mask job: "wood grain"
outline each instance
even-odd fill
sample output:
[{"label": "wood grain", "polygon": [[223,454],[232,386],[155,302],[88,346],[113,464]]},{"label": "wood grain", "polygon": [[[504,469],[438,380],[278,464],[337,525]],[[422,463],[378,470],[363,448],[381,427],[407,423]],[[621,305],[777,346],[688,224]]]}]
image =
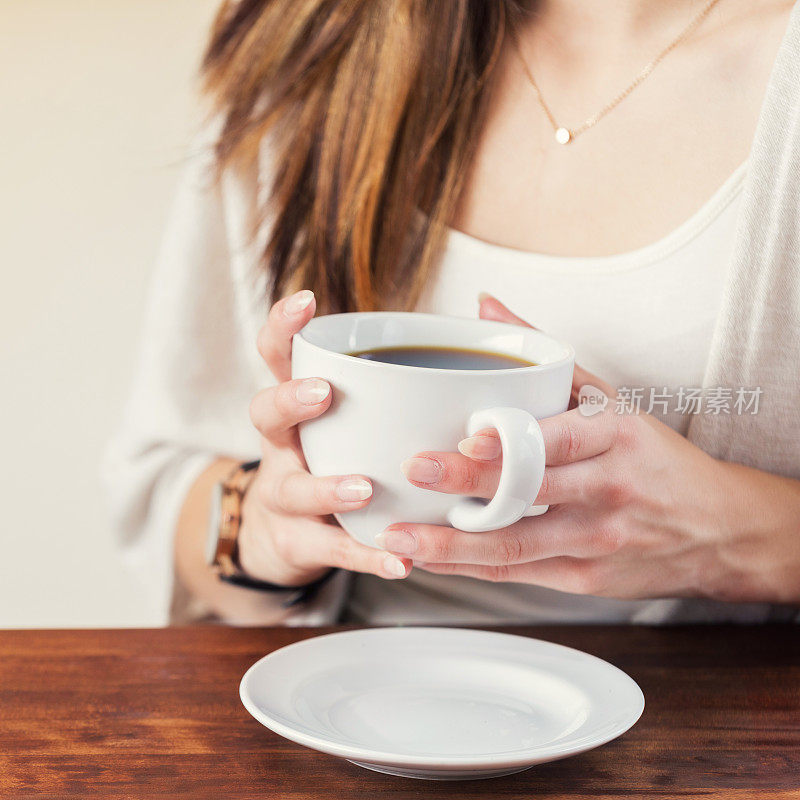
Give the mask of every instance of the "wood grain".
[{"label": "wood grain", "polygon": [[246,668],[266,652],[321,632],[307,629],[241,629],[206,627],[153,630],[0,632],[0,798],[213,798],[217,800],[357,798],[695,798],[800,798],[800,630],[789,625],[754,627],[547,627],[505,630],[573,646],[607,659],[629,673],[643,688],[647,705],[642,719],[628,734],[598,750],[501,779],[460,783],[432,783],[378,775],[288,742],[260,726],[246,712],[238,699],[238,683]]}]

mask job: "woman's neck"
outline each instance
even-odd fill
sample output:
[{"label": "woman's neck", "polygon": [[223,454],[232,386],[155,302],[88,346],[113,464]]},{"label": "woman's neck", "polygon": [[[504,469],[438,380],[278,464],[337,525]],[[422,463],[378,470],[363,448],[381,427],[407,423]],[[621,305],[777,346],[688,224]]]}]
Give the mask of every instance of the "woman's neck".
[{"label": "woman's neck", "polygon": [[616,0],[612,3],[605,0],[537,0],[532,7],[529,24],[522,25],[521,37],[530,36],[545,46],[553,44],[564,50],[579,49],[584,57],[599,49],[607,52],[623,46],[629,49],[637,44],[646,47],[663,43],[665,34],[678,33],[705,4],[708,0],[674,0],[668,3],[661,0]]},{"label": "woman's neck", "polygon": [[604,30],[609,33],[613,31],[630,35],[645,33],[653,28],[662,29],[673,21],[679,22],[689,18],[706,4],[707,0],[674,0],[667,2],[660,0],[616,0],[612,3],[602,0],[538,0],[533,6],[533,13],[541,22],[558,27],[566,26],[581,28],[590,28],[596,31]]}]

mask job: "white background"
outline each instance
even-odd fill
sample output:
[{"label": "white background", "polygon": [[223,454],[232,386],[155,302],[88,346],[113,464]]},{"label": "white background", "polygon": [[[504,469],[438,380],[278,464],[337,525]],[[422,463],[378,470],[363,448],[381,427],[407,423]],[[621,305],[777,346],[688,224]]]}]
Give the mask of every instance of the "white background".
[{"label": "white background", "polygon": [[99,459],[106,441],[117,422],[130,379],[130,365],[135,352],[146,284],[187,141],[199,125],[197,67],[217,0],[0,0],[0,345],[0,545],[0,627],[113,626],[152,624],[137,602],[137,589],[118,561],[99,486]]}]

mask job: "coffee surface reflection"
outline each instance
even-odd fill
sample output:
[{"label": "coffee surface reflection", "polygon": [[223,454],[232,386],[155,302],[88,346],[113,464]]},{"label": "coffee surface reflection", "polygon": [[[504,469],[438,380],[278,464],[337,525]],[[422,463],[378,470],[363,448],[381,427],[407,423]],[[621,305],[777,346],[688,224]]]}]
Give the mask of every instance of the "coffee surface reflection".
[{"label": "coffee surface reflection", "polygon": [[534,366],[533,362],[509,355],[480,350],[431,346],[407,346],[399,347],[375,348],[347,353],[349,355],[369,360],[393,364],[429,368],[463,370],[494,370]]}]

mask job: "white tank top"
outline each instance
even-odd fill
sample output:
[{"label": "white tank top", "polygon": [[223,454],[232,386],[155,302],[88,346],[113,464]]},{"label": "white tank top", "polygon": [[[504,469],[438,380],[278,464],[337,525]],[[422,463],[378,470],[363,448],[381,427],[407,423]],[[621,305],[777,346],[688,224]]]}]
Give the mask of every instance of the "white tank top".
[{"label": "white tank top", "polygon": [[[482,291],[490,292],[531,324],[575,346],[577,362],[614,386],[642,390],[642,410],[647,411],[652,389],[661,398],[651,413],[684,435],[691,416],[677,412],[679,390],[701,387],[731,255],[746,166],[742,164],[704,205],[691,218],[657,242],[634,251],[605,257],[566,257],[537,254],[497,246],[456,231],[450,232],[437,278],[418,308],[445,314],[460,314],[471,305],[477,310],[477,294]],[[468,578],[432,575],[416,569],[405,581],[389,582],[369,576],[357,576],[349,607],[354,620],[368,620],[372,624],[460,622],[468,624],[559,622],[658,622],[674,618],[679,602],[670,600],[627,601],[577,596],[527,585],[486,583]]]}]

